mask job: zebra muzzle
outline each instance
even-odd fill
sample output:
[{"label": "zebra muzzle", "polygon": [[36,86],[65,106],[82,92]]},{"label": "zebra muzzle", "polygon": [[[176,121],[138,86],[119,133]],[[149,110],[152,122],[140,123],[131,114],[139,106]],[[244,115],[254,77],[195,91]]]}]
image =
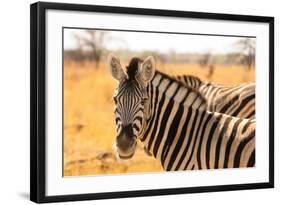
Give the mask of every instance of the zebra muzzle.
[{"label": "zebra muzzle", "polygon": [[132,124],[128,124],[130,125],[123,126],[121,131],[119,135],[117,136],[116,141],[117,152],[118,152],[120,158],[125,159],[131,158],[134,154],[136,147],[137,142],[136,138],[133,133],[133,128]]},{"label": "zebra muzzle", "polygon": [[123,151],[129,150],[130,149],[135,146],[136,140],[136,138],[135,137],[131,138],[133,137],[129,137],[126,135],[121,135],[123,136],[119,136],[116,141],[116,145],[118,148],[119,149]]}]

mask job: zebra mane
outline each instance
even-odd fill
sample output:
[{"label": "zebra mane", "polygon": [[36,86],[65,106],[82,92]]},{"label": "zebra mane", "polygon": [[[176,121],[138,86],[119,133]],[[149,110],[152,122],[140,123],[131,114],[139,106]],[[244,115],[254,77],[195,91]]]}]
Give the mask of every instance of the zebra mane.
[{"label": "zebra mane", "polygon": [[128,77],[128,81],[132,81],[136,79],[135,77],[136,77],[138,71],[138,67],[139,63],[144,62],[139,58],[136,57],[132,58],[130,62],[129,63],[129,64],[126,68],[126,72]]},{"label": "zebra mane", "polygon": [[178,79],[184,78],[186,82],[187,81],[190,79],[191,79],[200,83],[204,83],[203,82],[199,77],[192,75],[176,75],[175,77]]},{"label": "zebra mane", "polygon": [[167,79],[173,83],[177,83],[180,87],[184,87],[183,88],[188,90],[188,91],[193,93],[200,99],[201,99],[202,102],[207,104],[207,101],[206,98],[199,92],[200,91],[196,89],[187,85],[186,85],[182,82],[175,79],[174,77],[170,76],[169,75],[158,70],[155,71],[155,77],[157,74],[162,76],[163,78]]}]

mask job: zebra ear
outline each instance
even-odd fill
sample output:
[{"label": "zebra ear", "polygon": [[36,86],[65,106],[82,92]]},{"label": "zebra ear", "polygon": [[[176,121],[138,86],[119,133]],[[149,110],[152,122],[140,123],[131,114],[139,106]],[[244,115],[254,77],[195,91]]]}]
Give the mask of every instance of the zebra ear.
[{"label": "zebra ear", "polygon": [[150,56],[146,58],[140,66],[139,69],[140,80],[145,83],[147,83],[151,81],[154,76],[155,72],[155,60],[153,56]]},{"label": "zebra ear", "polygon": [[113,55],[115,54],[110,53],[107,58],[107,65],[108,69],[110,72],[113,78],[114,78],[118,81],[120,82],[122,80],[126,78],[127,78],[127,76],[123,69],[122,68],[119,58],[117,58],[117,57]]}]

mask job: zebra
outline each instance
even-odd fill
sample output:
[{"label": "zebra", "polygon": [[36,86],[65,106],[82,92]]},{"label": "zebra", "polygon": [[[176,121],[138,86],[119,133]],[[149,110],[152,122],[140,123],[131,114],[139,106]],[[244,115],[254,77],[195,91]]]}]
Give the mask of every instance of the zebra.
[{"label": "zebra", "polygon": [[151,154],[160,161],[164,170],[169,171],[225,168],[250,167],[255,167],[255,120],[239,118],[219,113],[211,112],[206,110],[206,99],[197,91],[185,86],[180,82],[169,76],[155,69],[155,60],[151,55],[144,60],[137,58],[132,58],[124,72],[119,59],[112,54],[109,54],[107,61],[108,68],[113,78],[118,81],[118,85],[114,93],[113,97],[115,105],[114,110],[117,134],[115,141],[116,150],[117,154],[120,159],[129,159],[133,157],[139,140]]},{"label": "zebra", "polygon": [[191,87],[198,90],[207,100],[207,110],[211,111],[223,113],[233,116],[244,118],[255,119],[255,83],[245,83],[240,85],[234,86],[226,86],[215,84],[210,82],[206,83],[199,78],[195,76],[189,75],[177,75],[179,76],[174,76],[177,80],[181,81],[185,85]]}]

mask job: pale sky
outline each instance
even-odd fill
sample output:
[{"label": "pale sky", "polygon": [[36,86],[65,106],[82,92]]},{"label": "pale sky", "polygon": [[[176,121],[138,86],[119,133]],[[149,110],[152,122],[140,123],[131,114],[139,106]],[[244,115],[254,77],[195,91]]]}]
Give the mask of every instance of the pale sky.
[{"label": "pale sky", "polygon": [[[198,35],[176,34],[167,34],[151,33],[135,32],[113,31],[109,31],[109,38],[105,42],[104,46],[108,49],[112,50],[121,49],[128,49],[136,51],[149,50],[158,51],[164,53],[173,50],[180,53],[184,52],[201,53],[207,52],[218,53],[227,53],[237,51],[237,46],[234,44],[242,37],[235,37],[213,36]],[[77,43],[74,37],[73,38],[74,34],[79,35],[83,35],[84,30],[74,29],[64,29],[64,45],[65,49],[77,48]]]}]

